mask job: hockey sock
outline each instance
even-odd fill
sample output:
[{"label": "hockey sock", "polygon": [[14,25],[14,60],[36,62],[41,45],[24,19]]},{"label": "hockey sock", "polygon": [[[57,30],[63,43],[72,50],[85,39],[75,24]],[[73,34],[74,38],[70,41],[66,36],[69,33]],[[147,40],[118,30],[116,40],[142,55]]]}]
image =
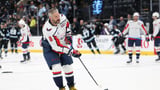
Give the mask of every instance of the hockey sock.
[{"label": "hockey sock", "polygon": [[138,54],[140,53],[136,54],[136,59],[139,59],[140,58],[140,54]]},{"label": "hockey sock", "polygon": [[160,52],[157,52],[158,57],[160,58]]},{"label": "hockey sock", "polygon": [[140,50],[136,50],[136,59],[139,59],[140,57]]},{"label": "hockey sock", "polygon": [[26,61],[26,58],[27,54],[23,54],[24,61],[25,59]]},{"label": "hockey sock", "polygon": [[95,53],[93,49],[92,48],[91,51],[94,55]]},{"label": "hockey sock", "polygon": [[53,77],[54,81],[57,86],[57,87],[61,88],[64,87],[63,84],[63,80],[62,76],[58,77]]},{"label": "hockey sock", "polygon": [[65,76],[67,81],[67,85],[70,87],[74,86],[74,80],[73,69],[71,65],[64,65],[63,68],[64,73],[65,71]]},{"label": "hockey sock", "polygon": [[27,52],[27,58],[29,61],[30,57],[30,52]]},{"label": "hockey sock", "polygon": [[132,53],[127,54],[129,55],[129,59],[132,60]]},{"label": "hockey sock", "polygon": [[15,53],[18,53],[17,49],[15,49]]},{"label": "hockey sock", "polygon": [[123,50],[126,51],[126,49],[124,45],[122,45]]},{"label": "hockey sock", "polygon": [[9,49],[5,49],[5,54],[7,54],[8,50]]},{"label": "hockey sock", "polygon": [[70,87],[74,86],[74,76],[70,76],[72,77],[66,77],[68,87],[69,86]]},{"label": "hockey sock", "polygon": [[96,49],[99,54],[101,54],[99,49]]},{"label": "hockey sock", "polygon": [[12,54],[14,50],[12,46],[11,50]]}]

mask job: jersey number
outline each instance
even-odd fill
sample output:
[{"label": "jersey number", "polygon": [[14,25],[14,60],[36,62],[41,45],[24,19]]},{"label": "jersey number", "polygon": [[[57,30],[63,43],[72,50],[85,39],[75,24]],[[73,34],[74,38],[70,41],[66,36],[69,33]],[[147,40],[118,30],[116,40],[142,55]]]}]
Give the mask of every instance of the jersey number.
[{"label": "jersey number", "polygon": [[10,34],[16,35],[16,30],[15,29],[11,29]]}]

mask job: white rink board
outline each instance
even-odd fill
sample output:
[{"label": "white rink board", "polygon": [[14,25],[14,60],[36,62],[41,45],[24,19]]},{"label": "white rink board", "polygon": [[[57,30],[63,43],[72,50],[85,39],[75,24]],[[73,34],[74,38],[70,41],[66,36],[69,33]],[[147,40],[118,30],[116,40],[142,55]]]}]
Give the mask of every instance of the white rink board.
[{"label": "white rink board", "polygon": [[[115,49],[113,44],[112,43],[112,36],[102,35],[98,35],[100,36],[95,36],[96,42],[97,42],[97,46],[98,46],[100,50],[105,51],[109,51],[107,50],[113,51]],[[83,40],[81,36],[82,35],[75,35],[77,36],[73,36],[73,47],[78,50],[83,50],[81,51],[85,50],[83,51],[89,51],[89,49],[87,45]],[[34,53],[34,51],[38,52],[42,52],[42,47],[40,45],[41,36],[35,36],[37,37],[32,37],[32,40],[30,44],[30,48],[29,46],[30,50],[32,50]],[[143,38],[141,47],[141,51],[154,51],[154,41],[152,41],[146,42],[144,38],[143,36]],[[127,46],[128,40],[126,38],[125,43],[126,48]],[[19,49],[22,49],[20,47],[22,46],[20,45],[18,45]],[[112,48],[109,48],[110,47]]]},{"label": "white rink board", "polygon": [[[112,37],[113,36],[102,35],[98,35],[100,36],[96,36],[95,38],[97,45],[98,46],[100,50],[109,50],[108,48],[112,45],[112,39],[111,41]],[[74,48],[78,49],[79,50],[89,50],[88,46],[87,45],[83,40],[81,35],[75,35],[77,36],[73,36],[73,44]],[[146,42],[144,38],[144,36],[142,37],[141,50],[144,51],[154,51],[154,41]],[[128,40],[126,38],[125,43],[126,48],[128,46],[127,43],[128,45]],[[109,49],[112,50],[114,50],[114,45]]]}]

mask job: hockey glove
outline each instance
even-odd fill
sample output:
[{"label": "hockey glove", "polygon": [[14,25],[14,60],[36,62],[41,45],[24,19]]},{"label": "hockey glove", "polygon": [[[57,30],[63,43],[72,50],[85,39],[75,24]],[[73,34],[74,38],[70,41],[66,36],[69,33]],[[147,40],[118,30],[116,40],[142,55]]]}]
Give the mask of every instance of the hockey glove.
[{"label": "hockey glove", "polygon": [[23,43],[20,41],[15,42],[18,44],[19,44]]},{"label": "hockey glove", "polygon": [[78,50],[71,49],[68,54],[68,55],[72,55],[73,57],[78,58],[82,55],[81,54]]}]

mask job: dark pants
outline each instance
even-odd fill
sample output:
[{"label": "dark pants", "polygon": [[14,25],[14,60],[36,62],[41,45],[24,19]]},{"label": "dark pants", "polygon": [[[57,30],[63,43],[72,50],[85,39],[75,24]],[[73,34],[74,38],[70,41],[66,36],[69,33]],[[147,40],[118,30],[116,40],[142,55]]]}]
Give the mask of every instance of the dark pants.
[{"label": "dark pants", "polygon": [[43,40],[42,42],[43,50],[43,54],[45,59],[47,63],[49,68],[52,69],[52,65],[56,64],[60,64],[59,63],[63,66],[64,65],[71,65],[73,62],[72,58],[71,57],[71,56],[66,55],[68,54],[59,54],[56,52],[52,51],[52,50],[47,40]]},{"label": "dark pants", "polygon": [[17,43],[18,39],[16,38],[10,38],[11,46],[12,53],[15,49],[17,53]]}]

